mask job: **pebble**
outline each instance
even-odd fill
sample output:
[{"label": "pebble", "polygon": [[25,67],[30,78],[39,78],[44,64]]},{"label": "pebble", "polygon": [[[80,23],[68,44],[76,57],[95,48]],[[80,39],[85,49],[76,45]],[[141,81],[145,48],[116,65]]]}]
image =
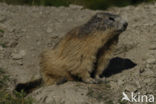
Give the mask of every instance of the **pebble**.
[{"label": "pebble", "polygon": [[138,88],[141,88],[140,82],[137,80],[136,79],[136,84]]},{"label": "pebble", "polygon": [[48,27],[47,29],[47,33],[51,33],[52,31],[52,29]]},{"label": "pebble", "polygon": [[142,81],[148,84],[151,83],[151,78],[147,78]]},{"label": "pebble", "polygon": [[0,51],[3,51],[3,47],[1,45],[0,47]]},{"label": "pebble", "polygon": [[24,50],[20,50],[22,51],[19,51],[19,53],[14,53],[11,55],[13,59],[18,60],[18,59],[22,59],[23,57],[24,55],[25,57],[26,52]]},{"label": "pebble", "polygon": [[151,50],[156,50],[156,44],[152,44],[149,48]]},{"label": "pebble", "polygon": [[149,64],[156,64],[156,59],[154,58],[149,58],[149,60],[148,58],[146,62]]},{"label": "pebble", "polygon": [[153,77],[154,76],[154,72],[149,69],[147,70],[146,71],[142,73],[142,75],[148,77],[146,76],[150,77]]},{"label": "pebble", "polygon": [[145,68],[152,69],[153,65],[149,64],[147,64],[146,63]]},{"label": "pebble", "polygon": [[27,31],[27,30],[25,28],[20,31],[25,32]]},{"label": "pebble", "polygon": [[3,37],[3,33],[1,31],[0,34],[0,38]]},{"label": "pebble", "polygon": [[116,83],[112,81],[110,83],[111,89],[118,89],[118,87],[117,83]]},{"label": "pebble", "polygon": [[125,90],[132,92],[133,92],[137,91],[137,87],[131,84],[127,84],[129,85],[126,85]]},{"label": "pebble", "polygon": [[16,29],[12,27],[7,29],[9,30],[7,31],[11,32],[15,32],[16,30]]},{"label": "pebble", "polygon": [[18,41],[12,40],[6,45],[9,47],[13,48],[17,46],[18,45]]},{"label": "pebble", "polygon": [[6,21],[6,17],[4,15],[0,15],[0,22],[2,22]]},{"label": "pebble", "polygon": [[124,81],[119,79],[118,82],[119,87],[120,86],[124,84]]},{"label": "pebble", "polygon": [[23,60],[18,60],[15,62],[19,65],[23,65]]},{"label": "pebble", "polygon": [[143,73],[145,70],[146,69],[141,67],[139,70],[139,73]]},{"label": "pebble", "polygon": [[148,57],[153,57],[154,53],[153,51],[149,51],[146,55]]}]

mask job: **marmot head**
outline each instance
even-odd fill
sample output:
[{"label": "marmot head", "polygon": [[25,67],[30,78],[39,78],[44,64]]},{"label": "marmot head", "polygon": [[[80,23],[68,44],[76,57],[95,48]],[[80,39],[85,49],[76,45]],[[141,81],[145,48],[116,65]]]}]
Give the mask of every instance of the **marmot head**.
[{"label": "marmot head", "polygon": [[[126,30],[128,23],[124,20],[118,15],[116,15],[109,13],[104,13],[100,12],[102,13],[98,13],[89,20],[86,24],[82,26],[81,31],[83,32],[80,32],[86,35],[92,33],[90,32],[103,31],[109,30],[109,29],[118,34],[119,34],[124,31]],[[81,35],[80,33],[79,35]]]}]

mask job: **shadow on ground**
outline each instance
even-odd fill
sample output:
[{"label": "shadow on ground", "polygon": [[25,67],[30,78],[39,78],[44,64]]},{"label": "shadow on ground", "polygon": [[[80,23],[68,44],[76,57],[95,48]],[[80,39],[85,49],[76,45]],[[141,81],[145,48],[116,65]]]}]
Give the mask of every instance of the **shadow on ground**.
[{"label": "shadow on ground", "polygon": [[102,77],[109,77],[115,74],[122,72],[123,70],[127,70],[132,68],[136,66],[137,64],[130,60],[131,59],[125,58],[116,57],[112,59],[111,58],[109,65],[108,66],[104,71],[102,75]]}]

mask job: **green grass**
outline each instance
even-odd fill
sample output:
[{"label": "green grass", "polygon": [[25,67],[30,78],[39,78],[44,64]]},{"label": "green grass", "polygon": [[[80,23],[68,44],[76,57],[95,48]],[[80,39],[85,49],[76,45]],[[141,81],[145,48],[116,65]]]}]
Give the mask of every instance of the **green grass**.
[{"label": "green grass", "polygon": [[0,43],[0,46],[4,47],[2,48],[7,48],[6,44],[4,43]]},{"label": "green grass", "polygon": [[30,97],[25,98],[26,94],[22,91],[23,92],[15,92],[17,91],[12,92],[8,90],[7,89],[7,85],[8,87],[7,83],[9,82],[9,77],[1,67],[0,69],[0,104],[33,104],[33,99]]},{"label": "green grass", "polygon": [[0,33],[4,33],[4,30],[0,29]]},{"label": "green grass", "polygon": [[25,93],[20,92],[19,94],[19,92],[15,92],[11,94],[9,92],[5,91],[0,91],[0,104],[32,104],[33,100],[31,97],[27,98],[25,98]]},{"label": "green grass", "polygon": [[[6,48],[7,47],[5,43],[1,43],[0,41],[0,46],[3,46],[1,47]],[[4,31],[5,30],[0,29],[0,33],[2,33],[3,35]]]}]

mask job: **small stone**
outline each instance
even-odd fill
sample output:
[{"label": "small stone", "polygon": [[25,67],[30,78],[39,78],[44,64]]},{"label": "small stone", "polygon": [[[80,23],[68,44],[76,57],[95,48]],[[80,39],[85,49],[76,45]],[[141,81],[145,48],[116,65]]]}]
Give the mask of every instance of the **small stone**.
[{"label": "small stone", "polygon": [[0,54],[0,59],[4,58],[4,54]]},{"label": "small stone", "polygon": [[124,81],[122,80],[118,80],[118,85],[120,86],[124,84]]},{"label": "small stone", "polygon": [[6,21],[6,17],[4,15],[0,15],[0,22],[2,22]]},{"label": "small stone", "polygon": [[0,47],[0,51],[3,51],[3,47],[1,45]]},{"label": "small stone", "polygon": [[148,48],[151,50],[156,50],[156,45],[154,44],[153,44]]},{"label": "small stone", "polygon": [[14,48],[18,45],[18,41],[14,40],[10,41],[7,45],[9,47]]},{"label": "small stone", "polygon": [[18,60],[18,59],[22,59],[23,57],[24,55],[25,57],[26,52],[23,50],[22,50],[18,53],[14,53],[11,55],[13,59]]},{"label": "small stone", "polygon": [[41,42],[39,41],[37,41],[37,45],[41,45]]},{"label": "small stone", "polygon": [[139,71],[139,73],[143,73],[145,70],[145,68],[141,67]]},{"label": "small stone", "polygon": [[153,77],[154,76],[154,72],[149,69],[147,70],[146,71],[142,73],[142,75],[148,77],[146,76],[150,77]]},{"label": "small stone", "polygon": [[68,22],[73,22],[73,19],[72,18],[68,18],[67,21]]},{"label": "small stone", "polygon": [[1,31],[0,34],[0,38],[3,37],[3,33]]},{"label": "small stone", "polygon": [[22,60],[18,60],[15,62],[19,65],[23,65],[23,61]]},{"label": "small stone", "polygon": [[156,64],[156,59],[152,58],[149,58],[149,60],[148,58],[146,62],[149,64]]},{"label": "small stone", "polygon": [[112,81],[110,83],[111,89],[117,89],[118,87],[117,83],[116,83]]},{"label": "small stone", "polygon": [[149,58],[153,57],[154,53],[153,51],[150,51],[145,55]]},{"label": "small stone", "polygon": [[133,84],[128,84],[127,86],[126,84],[125,90],[130,91],[128,92],[133,92],[137,91],[137,90],[136,86],[132,85]]},{"label": "small stone", "polygon": [[25,28],[20,31],[25,32],[27,31],[27,30]]},{"label": "small stone", "polygon": [[149,83],[151,83],[151,79],[150,78],[146,78],[142,81],[148,84]]},{"label": "small stone", "polygon": [[52,31],[52,29],[51,28],[47,28],[47,33],[51,33]]},{"label": "small stone", "polygon": [[16,29],[14,28],[8,28],[8,31],[11,32],[15,32]]},{"label": "small stone", "polygon": [[21,50],[20,53],[22,56],[25,56],[26,52],[23,50]]},{"label": "small stone", "polygon": [[136,84],[138,88],[141,88],[140,82],[137,80],[136,79]]},{"label": "small stone", "polygon": [[22,59],[22,56],[19,54],[14,54],[13,52],[12,57],[12,58],[16,60],[21,59]]}]

